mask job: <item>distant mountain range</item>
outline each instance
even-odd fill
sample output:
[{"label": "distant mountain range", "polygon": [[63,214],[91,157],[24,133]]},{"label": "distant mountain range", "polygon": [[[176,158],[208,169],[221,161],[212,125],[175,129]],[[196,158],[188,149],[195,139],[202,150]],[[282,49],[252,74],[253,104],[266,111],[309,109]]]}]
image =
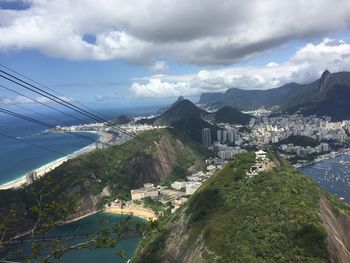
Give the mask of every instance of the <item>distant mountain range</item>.
[{"label": "distant mountain range", "polygon": [[199,103],[218,107],[229,106],[243,110],[250,110],[262,107],[267,107],[280,106],[281,111],[292,112],[299,112],[306,115],[314,114],[317,115],[330,115],[334,120],[350,119],[350,72],[330,73],[327,69],[322,75],[320,79],[308,84],[289,83],[277,88],[265,90],[244,90],[236,88],[229,89],[224,93],[202,93]]},{"label": "distant mountain range", "polygon": [[222,108],[216,112],[210,113],[197,107],[194,103],[180,96],[177,101],[169,106],[163,113],[156,117],[149,119],[143,119],[138,123],[144,123],[163,126],[161,125],[171,126],[182,133],[187,135],[197,141],[201,141],[201,130],[204,128],[210,128],[214,134],[218,128],[211,122],[221,123],[225,123],[245,125],[249,123],[251,116],[243,113],[238,110],[228,106]]}]

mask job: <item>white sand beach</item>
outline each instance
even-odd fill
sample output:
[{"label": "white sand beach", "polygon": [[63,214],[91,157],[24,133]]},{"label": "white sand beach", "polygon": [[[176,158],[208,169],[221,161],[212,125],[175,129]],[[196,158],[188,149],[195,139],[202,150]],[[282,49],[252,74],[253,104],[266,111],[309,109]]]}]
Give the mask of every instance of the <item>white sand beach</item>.
[{"label": "white sand beach", "polygon": [[[94,143],[93,143],[73,153],[55,160],[42,166],[35,169],[34,170],[37,174],[38,178],[42,176],[61,165],[62,164],[66,161],[70,159],[72,159],[95,150],[96,148]],[[2,190],[14,188],[18,188],[25,185],[26,183],[26,175],[24,175],[19,178],[4,184],[0,185],[0,190]],[[88,131],[89,132],[94,133],[99,135],[99,140],[104,143],[105,143],[111,140],[111,134],[110,134],[106,132]]]},{"label": "white sand beach", "polygon": [[118,214],[123,215],[130,215],[142,218],[148,220],[157,220],[157,216],[153,210],[146,208],[145,207],[133,204],[127,204],[126,206],[120,207],[113,206],[109,207],[105,207],[104,211],[110,213]]}]

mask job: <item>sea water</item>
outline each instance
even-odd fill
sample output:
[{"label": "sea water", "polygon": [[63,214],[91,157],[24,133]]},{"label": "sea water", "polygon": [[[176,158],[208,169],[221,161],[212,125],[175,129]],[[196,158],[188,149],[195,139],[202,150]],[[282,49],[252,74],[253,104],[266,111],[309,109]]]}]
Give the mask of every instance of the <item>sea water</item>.
[{"label": "sea water", "polygon": [[[98,262],[102,263],[123,263],[128,261],[132,256],[141,238],[140,236],[135,234],[133,237],[122,239],[118,244],[116,248],[102,248],[90,250],[88,249],[78,249],[72,250],[64,255],[61,259],[54,259],[50,262],[75,263],[94,263]],[[84,235],[93,233],[98,228],[101,217],[107,221],[107,225],[111,228],[114,224],[126,221],[126,216],[107,213],[101,213],[92,215],[75,222],[60,226],[46,235],[49,237],[61,237],[61,239],[76,235]],[[28,243],[9,246],[0,256],[0,258],[5,258],[10,261],[21,262],[23,261],[23,255],[28,253],[30,251]],[[60,241],[66,246],[77,244],[86,241],[86,239],[83,238],[79,239],[74,239],[67,241]],[[137,217],[133,217],[128,221],[128,225],[132,228],[135,228],[135,224],[144,220]],[[47,256],[48,251],[42,251],[41,258]],[[126,255],[122,258],[119,254],[122,250]],[[39,257],[39,260],[30,261],[34,263],[41,262]],[[43,241],[43,243],[48,245],[51,243]]]},{"label": "sea water", "polygon": [[308,175],[313,179],[321,186],[329,192],[343,199],[350,204],[350,151],[315,163],[301,168],[298,170]]},{"label": "sea water", "polygon": [[[85,133],[83,134],[91,139],[79,138],[66,133],[46,134],[42,132],[48,128],[46,127],[20,119],[0,114],[0,132],[30,143],[35,144],[53,151],[49,151],[18,141],[0,136],[0,184],[4,184],[19,178],[28,172],[57,159],[63,157],[61,154],[66,155],[70,154],[91,144],[98,139],[98,135],[91,133]],[[20,113],[25,115],[56,126],[57,125],[65,126],[97,122],[92,119],[87,118],[76,113],[69,112],[69,114],[83,120],[82,121],[72,118],[61,113],[53,112],[45,112],[48,118],[32,113]],[[99,109],[99,116],[103,115],[103,119],[113,119],[122,114],[136,115],[153,113],[157,111],[160,106],[146,106],[142,107],[116,108]],[[60,154],[53,152],[54,151],[59,152]]]}]

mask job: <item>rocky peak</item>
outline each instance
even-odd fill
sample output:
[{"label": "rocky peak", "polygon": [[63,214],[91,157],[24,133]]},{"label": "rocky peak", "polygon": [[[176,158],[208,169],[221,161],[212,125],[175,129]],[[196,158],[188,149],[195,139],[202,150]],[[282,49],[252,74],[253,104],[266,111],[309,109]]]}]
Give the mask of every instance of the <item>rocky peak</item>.
[{"label": "rocky peak", "polygon": [[320,89],[320,91],[323,92],[326,90],[327,86],[327,82],[329,79],[331,75],[331,73],[326,69],[322,74],[320,80],[320,85],[319,83]]},{"label": "rocky peak", "polygon": [[177,102],[183,101],[185,99],[184,96],[180,95],[177,100]]}]

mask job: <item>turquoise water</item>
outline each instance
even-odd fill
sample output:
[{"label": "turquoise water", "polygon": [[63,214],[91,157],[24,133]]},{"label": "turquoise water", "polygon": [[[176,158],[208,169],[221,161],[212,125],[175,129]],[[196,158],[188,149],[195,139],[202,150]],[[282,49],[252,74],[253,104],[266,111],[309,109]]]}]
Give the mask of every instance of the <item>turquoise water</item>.
[{"label": "turquoise water", "polygon": [[[130,238],[128,239],[122,240],[115,250],[107,248],[101,249],[92,250],[92,251],[85,249],[79,250],[75,250],[66,254],[61,260],[53,261],[55,262],[74,263],[79,262],[90,263],[94,263],[98,262],[102,263],[119,263],[126,262],[133,254],[136,248],[140,238]],[[59,234],[86,233],[97,227],[99,219],[99,215],[93,215],[73,223],[61,226],[54,232]],[[125,216],[104,213],[104,217],[109,220],[109,225],[125,220]],[[133,217],[130,223],[134,224],[143,220],[136,217]],[[126,258],[121,258],[117,253],[122,250],[124,250],[126,254]]]},{"label": "turquoise water", "polygon": [[[95,250],[81,249],[73,250],[64,255],[61,259],[51,261],[58,263],[81,263],[79,262],[88,263],[122,263],[127,262],[129,258],[131,258],[141,238],[129,238],[121,241],[115,249],[109,248],[93,249]],[[92,232],[97,228],[102,215],[108,221],[108,225],[111,226],[116,223],[121,222],[126,219],[126,216],[107,213],[100,213],[82,219],[78,221],[57,227],[54,231],[50,232],[47,236],[57,236],[84,235]],[[17,245],[10,248],[12,249],[6,252],[9,253],[18,250],[23,250],[27,252],[30,250],[24,245]],[[131,226],[144,220],[133,216],[129,222]],[[76,240],[65,241],[65,244],[76,244],[85,240],[83,239],[74,239]],[[8,258],[8,260],[19,261],[23,260],[23,257],[18,255]],[[123,258],[118,255],[120,251],[124,251],[127,257]],[[0,255],[1,258],[4,255]]]}]

